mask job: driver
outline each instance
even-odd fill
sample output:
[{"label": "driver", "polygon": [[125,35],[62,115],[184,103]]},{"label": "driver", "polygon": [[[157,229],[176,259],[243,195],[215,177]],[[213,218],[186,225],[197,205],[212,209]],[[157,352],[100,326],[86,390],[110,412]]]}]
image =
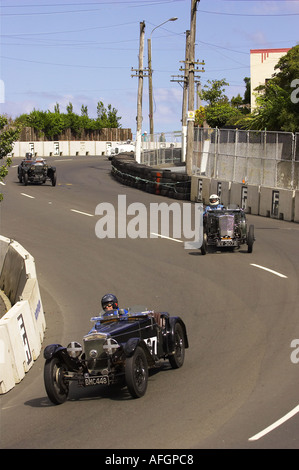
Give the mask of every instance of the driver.
[{"label": "driver", "polygon": [[214,210],[220,210],[224,208],[224,206],[220,203],[220,199],[218,195],[216,194],[212,194],[209,198],[209,204],[205,209],[204,213],[205,215],[207,211]]},{"label": "driver", "polygon": [[113,294],[106,294],[102,297],[101,302],[102,308],[104,311],[104,315],[114,315],[114,311],[118,311],[116,313],[122,314],[126,314],[128,311],[124,309],[119,309],[118,305],[118,301],[117,297]]}]

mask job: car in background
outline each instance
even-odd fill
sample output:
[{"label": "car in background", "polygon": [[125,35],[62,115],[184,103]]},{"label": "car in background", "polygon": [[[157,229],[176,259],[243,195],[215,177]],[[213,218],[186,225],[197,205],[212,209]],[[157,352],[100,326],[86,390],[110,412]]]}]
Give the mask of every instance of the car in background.
[{"label": "car in background", "polygon": [[33,159],[32,153],[26,153],[24,158],[18,167],[18,176],[19,182],[24,184],[26,186],[30,183],[44,183],[48,180],[51,180],[52,186],[56,186],[56,167],[50,166],[46,163],[46,160],[40,157]]},{"label": "car in background", "polygon": [[255,239],[254,232],[254,225],[249,225],[249,229],[248,227],[245,213],[243,209],[236,207],[233,208],[229,207],[228,208],[208,210],[203,217],[203,240],[201,248],[201,253],[204,255],[208,253],[208,247],[213,246],[219,248],[226,248],[239,249],[241,245],[246,244],[248,253],[252,252]]}]

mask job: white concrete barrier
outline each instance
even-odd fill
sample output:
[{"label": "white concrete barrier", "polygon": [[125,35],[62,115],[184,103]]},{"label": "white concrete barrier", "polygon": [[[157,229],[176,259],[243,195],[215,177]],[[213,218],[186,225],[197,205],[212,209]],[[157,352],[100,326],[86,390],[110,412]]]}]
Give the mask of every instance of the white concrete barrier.
[{"label": "white concrete barrier", "polygon": [[295,191],[294,200],[294,222],[295,222],[299,223],[299,190],[297,190]]},{"label": "white concrete barrier", "polygon": [[287,221],[294,221],[294,210],[295,192],[290,190],[282,189],[276,189],[269,187],[260,187],[260,204],[259,215],[275,218]]},{"label": "white concrete barrier", "polygon": [[209,200],[209,197],[211,193],[210,191],[211,179],[206,177],[198,176],[192,176],[191,179],[191,192],[190,197],[191,201],[197,202],[201,202],[204,204],[208,204]]},{"label": "white concrete barrier", "polygon": [[11,155],[14,157],[25,157],[25,152],[30,152],[37,156],[46,158],[50,156],[65,156],[88,155],[106,155],[106,141],[37,141],[27,142],[21,141],[23,142],[15,142]]},{"label": "white concrete barrier", "polygon": [[6,393],[10,390],[15,386],[15,378],[13,369],[14,367],[14,362],[13,358],[11,354],[12,348],[9,335],[6,327],[0,325],[0,394]]},{"label": "white concrete barrier", "polygon": [[0,236],[0,258],[1,262],[0,287],[13,305],[0,320],[0,394],[8,391],[21,381],[25,374],[31,367],[40,354],[46,325],[36,272],[34,258],[17,242],[4,237]]},{"label": "white concrete barrier", "polygon": [[211,180],[211,184],[210,191],[211,189],[211,194],[216,194],[220,197],[220,201],[226,208],[230,203],[230,192],[231,182],[227,181],[221,181],[214,179]]}]

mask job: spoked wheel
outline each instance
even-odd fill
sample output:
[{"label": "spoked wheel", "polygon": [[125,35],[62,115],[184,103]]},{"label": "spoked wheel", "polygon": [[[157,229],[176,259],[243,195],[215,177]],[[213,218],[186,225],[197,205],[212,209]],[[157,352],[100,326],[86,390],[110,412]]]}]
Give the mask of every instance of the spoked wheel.
[{"label": "spoked wheel", "polygon": [[180,323],[175,323],[174,333],[175,345],[174,350],[174,354],[170,356],[169,355],[169,360],[171,367],[175,369],[179,368],[183,365],[184,361],[185,353],[185,341],[184,336],[183,329]]},{"label": "spoked wheel", "polygon": [[248,253],[252,253],[253,249],[253,244],[255,239],[254,236],[254,225],[250,225],[249,228],[247,239],[248,251]]},{"label": "spoked wheel", "polygon": [[203,239],[201,247],[201,254],[203,255],[207,254],[208,246],[208,242],[207,235],[205,232],[203,235]]},{"label": "spoked wheel", "polygon": [[126,359],[125,374],[126,382],[128,389],[130,393],[133,398],[137,398],[142,397],[145,393],[147,388],[148,378],[148,366],[146,356],[144,350],[138,345],[136,349],[132,356]]},{"label": "spoked wheel", "polygon": [[44,382],[46,391],[49,398],[53,404],[57,405],[61,404],[65,402],[68,396],[69,390],[68,384],[64,381],[64,376],[66,372],[66,369],[62,362],[56,357],[54,357],[46,361],[44,369]]}]

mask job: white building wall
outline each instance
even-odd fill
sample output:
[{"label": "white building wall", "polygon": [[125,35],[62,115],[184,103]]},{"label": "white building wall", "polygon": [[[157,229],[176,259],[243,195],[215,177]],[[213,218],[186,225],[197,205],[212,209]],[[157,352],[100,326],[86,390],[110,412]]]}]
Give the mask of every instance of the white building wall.
[{"label": "white building wall", "polygon": [[265,84],[267,79],[271,79],[275,71],[274,68],[280,58],[288,52],[291,48],[283,48],[279,49],[256,49],[250,50],[250,62],[251,84],[251,109],[253,110],[256,106],[256,100],[254,95],[254,91],[257,86]]}]

